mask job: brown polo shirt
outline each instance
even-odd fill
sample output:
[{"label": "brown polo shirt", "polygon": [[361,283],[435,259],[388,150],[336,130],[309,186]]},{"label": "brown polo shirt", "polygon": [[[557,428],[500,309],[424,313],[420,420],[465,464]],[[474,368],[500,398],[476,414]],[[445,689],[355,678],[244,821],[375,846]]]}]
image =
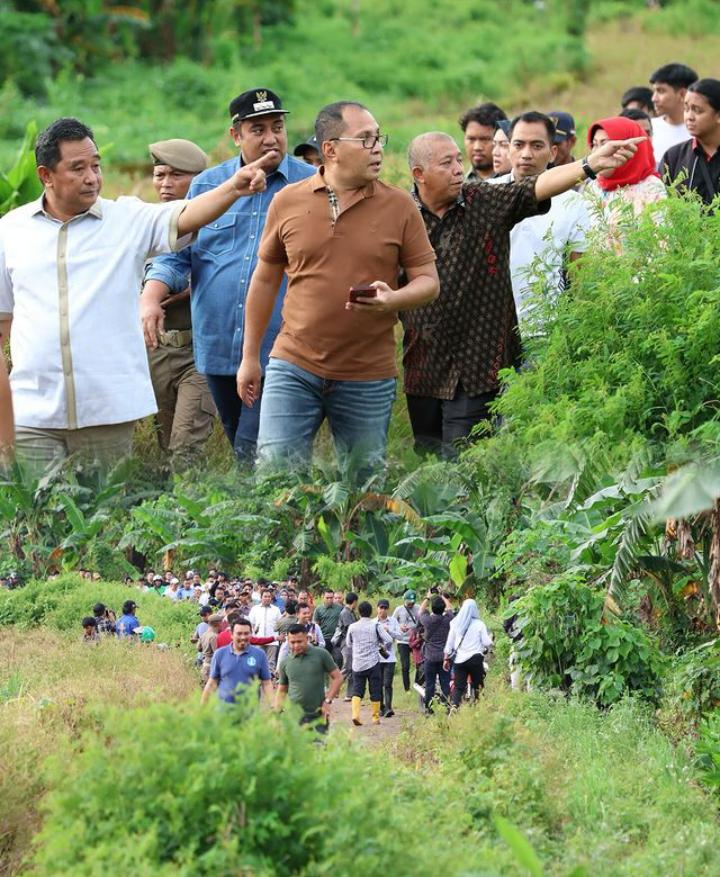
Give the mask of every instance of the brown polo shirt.
[{"label": "brown polo shirt", "polygon": [[270,205],[258,256],[264,261],[285,266],[289,282],[283,308],[283,324],[270,355],[290,362],[320,377],[331,380],[379,380],[397,376],[393,328],[397,318],[393,313],[378,315],[345,310],[350,286],[381,280],[394,289],[398,288],[400,270],[428,264],[436,258],[420,214],[409,193],[377,181],[357,191],[333,224],[327,188],[321,173],[278,191]]}]

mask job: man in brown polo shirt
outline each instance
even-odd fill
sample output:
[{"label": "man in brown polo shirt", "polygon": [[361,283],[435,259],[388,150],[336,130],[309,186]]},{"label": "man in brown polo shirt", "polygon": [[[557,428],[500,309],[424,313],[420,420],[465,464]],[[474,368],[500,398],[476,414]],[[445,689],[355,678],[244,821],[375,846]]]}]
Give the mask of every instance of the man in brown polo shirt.
[{"label": "man in brown polo shirt", "polygon": [[[395,388],[396,371],[393,328],[399,312],[423,306],[437,297],[439,287],[433,252],[421,217],[410,195],[378,180],[386,137],[380,134],[377,122],[366,108],[354,102],[341,102],[322,108],[315,123],[317,141],[322,147],[324,164],[316,175],[281,191],[271,203],[247,302],[243,356],[237,379],[239,393],[245,405],[257,404],[261,389],[260,345],[284,272],[288,273],[288,288],[283,309],[283,325],[272,351],[262,391],[258,452],[259,462],[308,463],[315,434],[327,416],[341,462],[363,473],[382,465]],[[374,289],[350,303],[350,288],[361,285]],[[397,287],[401,268],[408,282]]]}]

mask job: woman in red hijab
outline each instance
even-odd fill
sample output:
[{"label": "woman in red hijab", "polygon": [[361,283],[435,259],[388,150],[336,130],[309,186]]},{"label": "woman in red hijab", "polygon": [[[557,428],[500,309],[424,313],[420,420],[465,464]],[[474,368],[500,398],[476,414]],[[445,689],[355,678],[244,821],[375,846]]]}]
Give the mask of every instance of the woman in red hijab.
[{"label": "woman in red hijab", "polygon": [[[589,183],[586,189],[599,197],[612,231],[620,224],[623,214],[630,213],[631,220],[642,212],[646,205],[665,199],[668,194],[656,168],[651,141],[647,139],[638,145],[637,153],[625,164],[615,170],[601,172],[595,180]],[[588,130],[588,143],[593,149],[610,140],[647,136],[645,132],[636,121],[623,117],[612,117],[594,122]]]}]

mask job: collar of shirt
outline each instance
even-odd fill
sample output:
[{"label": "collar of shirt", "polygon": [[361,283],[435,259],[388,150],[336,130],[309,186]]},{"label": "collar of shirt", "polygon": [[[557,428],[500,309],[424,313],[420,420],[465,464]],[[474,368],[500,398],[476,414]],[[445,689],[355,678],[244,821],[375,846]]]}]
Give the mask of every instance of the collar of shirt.
[{"label": "collar of shirt", "polygon": [[31,215],[35,216],[40,213],[52,221],[60,224],[64,224],[87,216],[91,216],[98,219],[102,219],[103,215],[102,205],[99,199],[86,211],[77,214],[70,219],[63,221],[49,213],[46,208],[45,199],[45,194],[42,194],[31,206]]},{"label": "collar of shirt", "polygon": [[425,212],[430,215],[435,216],[441,220],[450,213],[455,211],[456,208],[465,207],[465,199],[462,187],[457,197],[455,202],[442,217],[437,217],[422,201],[416,184],[413,184],[410,193],[421,212]]},{"label": "collar of shirt", "polygon": [[[324,189],[329,190],[334,192],[325,180],[325,167],[320,167],[312,180],[312,187],[313,191],[318,191]],[[364,186],[359,187],[354,191],[363,198],[374,197],[376,190],[376,185],[373,180]],[[352,199],[355,200],[355,194]]]},{"label": "collar of shirt", "polygon": [[715,158],[720,154],[720,147],[712,154],[708,154],[696,138],[692,138],[692,148],[694,153],[700,157],[703,157],[709,162]]}]

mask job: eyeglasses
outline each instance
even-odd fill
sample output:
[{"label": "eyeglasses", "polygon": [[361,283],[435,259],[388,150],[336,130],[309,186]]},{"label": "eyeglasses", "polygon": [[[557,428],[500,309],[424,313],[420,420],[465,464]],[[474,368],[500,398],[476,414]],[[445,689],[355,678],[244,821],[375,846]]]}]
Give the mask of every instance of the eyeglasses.
[{"label": "eyeglasses", "polygon": [[388,144],[388,134],[379,134],[377,135],[371,135],[363,137],[340,137],[330,138],[331,140],[342,141],[352,141],[361,142],[363,148],[370,150],[374,148],[378,142],[382,148]]}]

